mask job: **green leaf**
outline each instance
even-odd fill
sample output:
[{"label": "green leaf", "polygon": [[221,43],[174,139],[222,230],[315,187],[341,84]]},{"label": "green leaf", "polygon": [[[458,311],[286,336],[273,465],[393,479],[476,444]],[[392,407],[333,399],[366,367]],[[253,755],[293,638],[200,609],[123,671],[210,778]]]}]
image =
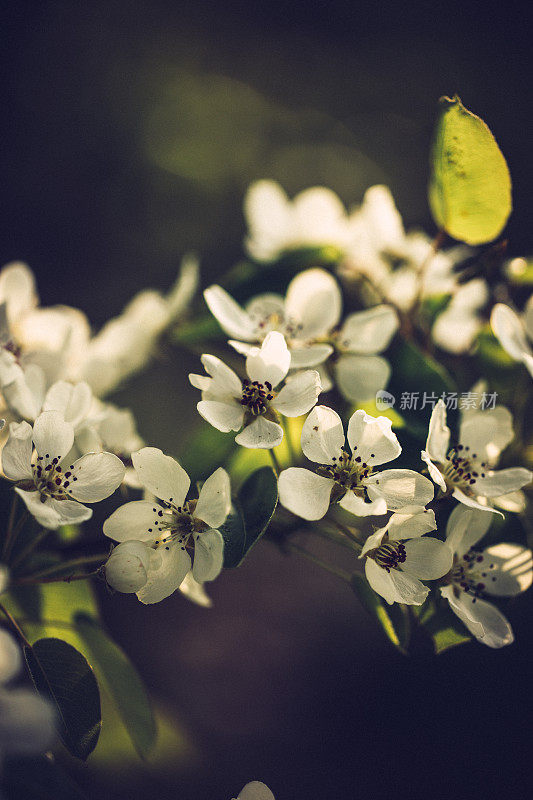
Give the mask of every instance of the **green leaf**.
[{"label": "green leaf", "polygon": [[257,470],[246,479],[238,493],[238,497],[226,522],[220,529],[225,541],[224,556],[224,568],[233,568],[240,565],[250,549],[260,538],[267,528],[276,508],[278,497],[278,489],[276,475],[271,467],[265,466]]},{"label": "green leaf", "polygon": [[472,640],[467,630],[445,604],[437,606],[435,599],[429,598],[423,606],[413,608],[416,617],[428,636],[432,639],[434,649],[437,654],[444,652],[449,649]]},{"label": "green leaf", "polygon": [[40,695],[53,704],[56,710],[58,730],[64,744],[71,754],[81,759],[86,759],[96,746],[101,728],[101,716],[100,697],[97,682],[89,663],[80,652],[63,640],[54,638],[38,639],[31,647],[25,647],[26,662],[35,686]]},{"label": "green leaf", "polygon": [[410,636],[410,628],[408,611],[402,607],[389,606],[369,585],[365,578],[358,574],[353,574],[351,578],[351,587],[366,610],[376,621],[389,641],[402,653],[406,654]]},{"label": "green leaf", "polygon": [[212,473],[214,463],[223,464],[235,448],[234,436],[220,432],[211,426],[204,423],[194,431],[192,435],[186,439],[180,459],[180,462],[191,478],[191,481],[204,480]]},{"label": "green leaf", "polygon": [[453,99],[445,97],[440,100],[441,107],[436,126],[432,154],[432,168],[429,186],[429,203],[436,224],[452,237],[472,245],[477,245],[492,241],[500,234],[505,226],[512,209],[511,180],[506,161],[487,125],[478,117],[464,107],[456,95]]},{"label": "green leaf", "polygon": [[99,678],[114,701],[121,718],[136,749],[141,757],[148,757],[156,738],[156,727],[149,700],[140,676],[126,655],[107,635],[95,619],[84,612],[75,615],[74,619],[75,627],[85,644],[91,661],[98,671]]}]

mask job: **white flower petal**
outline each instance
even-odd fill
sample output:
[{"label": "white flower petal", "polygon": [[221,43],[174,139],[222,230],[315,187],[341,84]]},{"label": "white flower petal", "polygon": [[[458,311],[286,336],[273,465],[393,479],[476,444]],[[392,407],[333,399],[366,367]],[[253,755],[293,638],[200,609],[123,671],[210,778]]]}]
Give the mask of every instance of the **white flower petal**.
[{"label": "white flower petal", "polygon": [[83,382],[75,384],[69,383],[65,381],[58,381],[52,385],[46,394],[42,409],[44,411],[56,411],[61,412],[65,420],[70,423],[75,427],[86,418],[90,410],[93,398],[91,389],[87,383]]},{"label": "white flower petal", "polygon": [[107,583],[117,591],[125,593],[136,593],[146,584],[151,557],[152,550],[146,543],[132,538],[123,542],[114,548],[105,566],[105,572]]},{"label": "white flower petal", "polygon": [[331,274],[320,268],[311,268],[300,273],[289,283],[285,304],[285,313],[288,320],[293,321],[300,326],[298,336],[303,340],[309,340],[327,335],[339,323],[342,307],[342,296],[337,282]]},{"label": "white flower petal", "polygon": [[333,348],[330,344],[316,343],[314,344],[293,346],[290,351],[291,355],[290,369],[293,370],[317,366],[323,363],[333,352]]},{"label": "white flower petal", "polygon": [[125,471],[124,463],[115,455],[104,451],[99,453],[89,453],[74,462],[69,488],[71,496],[80,502],[98,502],[110,496],[118,487],[124,479]]},{"label": "white flower petal", "polygon": [[276,331],[272,331],[267,335],[260,348],[255,348],[248,356],[246,360],[246,369],[250,380],[264,384],[268,382],[275,388],[287,374],[290,366],[291,356],[284,338],[282,334]]},{"label": "white flower petal", "polygon": [[395,541],[399,541],[419,537],[437,528],[434,512],[421,506],[407,506],[392,514],[388,522],[386,527],[389,539]]},{"label": "white flower petal", "polygon": [[177,279],[173,286],[164,298],[167,306],[168,323],[175,321],[181,317],[192,299],[198,287],[199,281],[199,263],[197,257],[192,253],[188,253],[182,259]]},{"label": "white flower petal", "polygon": [[339,505],[345,510],[357,516],[378,516],[387,512],[387,505],[384,499],[380,497],[370,501],[366,501],[362,498],[356,495],[352,491],[348,491],[339,502]]},{"label": "white flower petal", "polygon": [[446,543],[460,559],[472,547],[485,536],[492,522],[493,518],[483,510],[475,509],[466,507],[462,504],[458,504],[453,510],[449,517],[446,529]]},{"label": "white flower petal", "polygon": [[231,496],[230,479],[228,473],[224,469],[220,467],[207,479],[200,490],[198,502],[193,515],[203,521],[212,528],[217,528],[224,523],[231,509]]},{"label": "white flower petal", "polygon": [[183,595],[196,604],[206,608],[212,607],[212,601],[205,591],[202,584],[198,583],[193,577],[192,572],[188,572],[183,581],[179,586],[179,590]]},{"label": "white flower petal", "polygon": [[485,566],[486,576],[484,592],[492,595],[503,596],[514,596],[526,590],[531,586],[533,579],[533,562],[532,553],[530,549],[514,543],[503,542],[486,548],[482,554],[484,560],[479,567]]},{"label": "white flower petal", "polygon": [[446,310],[439,314],[431,329],[431,338],[443,350],[457,355],[469,351],[472,347],[483,323],[481,317],[476,313],[469,309],[457,308],[451,304]]},{"label": "white flower petal", "polygon": [[259,416],[250,424],[245,427],[235,438],[235,442],[244,447],[255,449],[270,449],[279,445],[283,438],[283,428],[278,424]]},{"label": "white flower petal", "polygon": [[256,340],[255,329],[255,325],[249,314],[221,287],[217,285],[213,285],[204,290],[204,298],[211,312],[227,335],[238,340],[242,340],[250,342]]},{"label": "white flower petal", "polygon": [[450,607],[473,635],[482,643],[492,648],[499,648],[510,644],[514,641],[514,637],[511,626],[505,617],[494,605],[479,598],[473,597],[461,591],[458,597],[454,592],[453,587],[448,586],[441,589],[441,594],[449,601]]},{"label": "white flower petal", "polygon": [[398,570],[393,569],[388,572],[377,564],[372,558],[367,558],[365,564],[365,572],[367,580],[374,591],[381,596],[391,605],[396,602],[411,605],[422,605],[430,590],[416,579]]},{"label": "white flower petal", "polygon": [[0,629],[0,684],[7,683],[17,676],[20,671],[22,664],[21,651],[15,640],[10,633],[3,629]]},{"label": "white flower petal", "polygon": [[245,785],[239,794],[237,800],[275,800],[273,793],[270,790],[263,782],[254,781]]},{"label": "white flower petal", "polygon": [[9,427],[9,437],[1,452],[2,465],[2,469],[6,477],[10,480],[16,481],[32,479],[31,459],[33,447],[32,444],[33,428],[26,422],[19,423],[11,423]]},{"label": "white flower petal", "polygon": [[316,403],[321,390],[320,377],[318,372],[313,370],[297,373],[287,381],[285,385],[277,395],[271,404],[275,409],[283,415],[289,417],[298,417],[308,412]]},{"label": "white flower petal", "polygon": [[503,517],[504,515],[491,506],[482,501],[486,500],[481,497],[474,498],[467,495],[459,489],[456,488],[451,495],[461,503],[473,509],[476,509],[487,512],[491,512]]},{"label": "white flower petal", "polygon": [[7,303],[8,317],[11,325],[15,324],[23,315],[37,305],[38,299],[34,275],[28,266],[21,262],[13,262],[4,266],[0,273],[0,301]]},{"label": "white flower petal", "polygon": [[446,408],[442,399],[439,399],[432,412],[429,425],[429,430],[426,445],[426,450],[432,460],[442,463],[446,461],[446,455],[449,447],[450,431],[446,424]]},{"label": "white flower petal", "polygon": [[390,366],[387,360],[379,356],[374,356],[347,354],[342,354],[334,366],[335,380],[342,395],[353,403],[364,402],[375,398],[377,392],[387,385],[391,372]]},{"label": "white flower petal", "polygon": [[480,461],[496,462],[500,454],[514,437],[512,416],[508,409],[502,406],[498,406],[493,409],[470,411],[463,419],[460,426],[459,440],[462,445],[470,447],[470,453]]},{"label": "white flower petal", "polygon": [[201,358],[202,365],[206,371],[213,379],[213,383],[209,390],[220,398],[227,397],[240,398],[242,393],[242,383],[237,374],[220,359],[214,356],[205,353]]},{"label": "white flower petal", "polygon": [[434,538],[425,537],[410,539],[404,543],[406,554],[406,560],[402,567],[405,572],[414,577],[425,580],[436,580],[449,572],[452,566],[453,558],[452,550],[444,543]]},{"label": "white flower petal", "polygon": [[236,402],[220,402],[212,400],[202,400],[197,405],[197,409],[200,415],[204,419],[214,427],[222,432],[227,433],[231,431],[239,431],[243,425],[244,417],[244,408]]},{"label": "white flower petal", "polygon": [[144,500],[128,502],[118,508],[103,524],[103,531],[105,535],[114,540],[120,542],[134,540],[153,543],[158,537],[158,531],[154,524],[159,521],[158,512],[163,510],[157,503]]},{"label": "white flower petal", "polygon": [[499,303],[494,306],[491,315],[491,325],[494,333],[507,353],[514,359],[519,361],[523,359],[524,354],[531,354],[531,349],[527,341],[524,328],[519,318],[512,309],[503,304]]},{"label": "white flower petal", "polygon": [[74,431],[73,426],[65,421],[61,413],[56,411],[46,411],[39,415],[34,423],[33,432],[33,441],[38,454],[48,460],[50,460],[56,457],[60,460],[68,454],[72,447],[74,439]]},{"label": "white flower petal", "polygon": [[314,408],[309,415],[303,425],[301,437],[301,445],[303,453],[309,460],[319,464],[332,464],[334,459],[338,459],[344,445],[345,437],[341,418],[333,409],[321,405]]},{"label": "white flower petal", "polygon": [[286,508],[295,514],[307,520],[318,520],[325,516],[329,508],[331,492],[334,484],[332,479],[319,476],[307,469],[291,467],[281,472],[279,478],[279,493],[280,503]]},{"label": "white flower petal", "polygon": [[348,424],[347,439],[353,454],[354,458],[360,458],[362,462],[372,467],[388,462],[398,457],[401,452],[401,447],[396,436],[391,429],[392,421],[382,416],[378,417],[369,416],[364,410],[357,410],[351,417]]},{"label": "white flower petal", "polygon": [[65,524],[78,524],[91,518],[92,516],[92,510],[79,503],[69,500],[58,501],[48,497],[42,502],[40,493],[36,491],[27,491],[17,488],[15,490],[23,500],[28,510],[43,527],[54,530]]},{"label": "white flower petal", "polygon": [[224,547],[224,539],[218,530],[209,530],[195,536],[195,548],[192,572],[193,577],[197,582],[201,583],[214,580],[220,573],[223,567]]},{"label": "white flower petal", "polygon": [[375,549],[380,546],[384,537],[387,532],[387,527],[383,527],[367,537],[358,558],[361,559],[366,556],[367,553]]},{"label": "white flower petal", "polygon": [[159,449],[151,447],[145,447],[132,455],[133,465],[141,483],[147,490],[160,499],[171,503],[177,507],[183,506],[190,484],[190,479],[186,472],[176,460],[166,455]]},{"label": "white flower petal", "polygon": [[399,326],[397,311],[390,305],[380,305],[366,310],[350,314],[346,319],[339,333],[339,347],[352,353],[372,355],[383,351],[388,347]]},{"label": "white flower petal", "polygon": [[383,497],[389,510],[397,510],[409,505],[425,506],[433,499],[434,491],[433,484],[426,478],[413,470],[403,469],[393,469],[372,475],[364,481],[369,497],[373,500]]},{"label": "white flower petal", "polygon": [[421,459],[426,463],[429,474],[432,480],[445,492],[447,487],[446,481],[443,475],[434,463],[432,462],[428,452],[423,450],[421,453]]},{"label": "white flower petal", "polygon": [[484,497],[497,497],[501,495],[518,490],[530,483],[533,477],[533,473],[525,468],[519,467],[515,467],[486,473],[484,478],[479,477],[476,481],[475,488],[476,493]]},{"label": "white flower petal", "polygon": [[29,364],[24,371],[21,370],[19,374],[13,382],[8,385],[3,387],[3,394],[8,407],[19,416],[25,419],[33,421],[40,413],[45,393],[45,376],[41,367],[35,364]]},{"label": "white flower petal", "polygon": [[172,594],[180,585],[191,568],[191,559],[187,552],[177,544],[159,546],[157,550],[152,552],[148,574],[147,582],[137,593],[138,599],[145,604],[151,604],[159,602]]}]

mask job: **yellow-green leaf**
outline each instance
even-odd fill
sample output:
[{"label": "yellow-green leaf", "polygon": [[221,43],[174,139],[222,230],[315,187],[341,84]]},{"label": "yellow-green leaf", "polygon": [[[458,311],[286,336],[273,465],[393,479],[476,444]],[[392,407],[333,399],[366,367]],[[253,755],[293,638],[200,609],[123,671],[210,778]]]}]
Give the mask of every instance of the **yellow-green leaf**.
[{"label": "yellow-green leaf", "polygon": [[472,245],[477,245],[492,241],[501,233],[512,210],[511,179],[506,161],[487,125],[481,119],[464,107],[456,95],[453,99],[446,97],[441,99],[441,110],[437,122],[433,146],[429,195],[430,206],[436,224],[452,237]]}]

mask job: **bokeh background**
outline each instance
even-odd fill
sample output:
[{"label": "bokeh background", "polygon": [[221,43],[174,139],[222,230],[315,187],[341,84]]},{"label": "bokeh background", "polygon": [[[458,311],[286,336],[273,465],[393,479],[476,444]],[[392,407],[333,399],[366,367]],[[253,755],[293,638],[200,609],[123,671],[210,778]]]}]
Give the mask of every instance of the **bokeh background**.
[{"label": "bokeh background", "polygon": [[[431,227],[425,196],[429,142],[438,96],[454,93],[491,125],[513,174],[515,210],[508,229],[512,255],[533,251],[530,66],[531,20],[526,9],[514,3],[387,3],[233,0],[188,3],[99,0],[89,3],[20,1],[3,7],[0,58],[3,65],[0,246],[1,260],[23,259],[36,271],[43,303],[79,305],[98,327],[142,287],[169,288],[184,252],[194,250],[200,254],[204,286],[230,267],[242,256],[242,196],[249,182],[261,177],[276,178],[292,193],[316,183],[332,187],[348,205],[359,202],[366,188],[377,181],[389,184],[407,223]],[[424,642],[417,642],[412,656],[403,659],[384,642],[347,588],[309,564],[285,557],[263,542],[240,570],[222,575],[211,588],[215,608],[206,612],[178,596],[146,609],[129,597],[100,596],[107,624],[139,668],[155,697],[179,727],[180,745],[166,762],[153,767],[116,758],[113,763],[79,768],[77,778],[90,799],[227,800],[252,778],[266,781],[280,800],[414,798],[527,797],[530,791],[531,735],[531,598],[520,599],[508,609],[518,641],[501,653],[471,643],[434,659]],[[120,391],[114,400],[135,410],[144,439],[180,456],[185,432],[197,423],[194,394],[183,376],[198,363],[189,353],[168,349],[147,373]]]}]

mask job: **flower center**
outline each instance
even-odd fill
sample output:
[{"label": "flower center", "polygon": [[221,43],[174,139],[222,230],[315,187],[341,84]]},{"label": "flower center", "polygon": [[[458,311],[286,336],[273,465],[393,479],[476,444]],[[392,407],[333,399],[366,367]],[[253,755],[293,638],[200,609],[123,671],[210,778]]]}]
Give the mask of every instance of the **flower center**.
[{"label": "flower center", "polygon": [[373,468],[363,461],[361,456],[351,455],[343,449],[339,457],[333,457],[333,464],[320,466],[317,470],[319,474],[333,479],[336,485],[334,492],[338,500],[349,490],[354,491],[358,496],[363,496],[365,492],[363,481],[367,479],[373,472]]},{"label": "flower center", "polygon": [[36,456],[36,462],[32,464],[32,470],[35,487],[40,494],[43,503],[50,497],[57,500],[62,500],[67,499],[72,492],[70,486],[73,482],[77,481],[77,477],[72,475],[73,465],[70,465],[69,469],[64,472],[60,464],[61,457],[55,457],[50,460],[49,453],[44,456]]},{"label": "flower center", "polygon": [[197,504],[196,499],[185,502],[183,506],[175,507],[170,497],[168,502],[161,501],[162,507],[153,506],[153,510],[155,517],[147,532],[156,534],[158,538],[154,542],[155,548],[163,546],[168,549],[170,543],[177,543],[183,551],[189,548],[189,541],[192,536],[206,530],[208,526],[193,515]]},{"label": "flower center", "polygon": [[446,462],[443,466],[443,474],[448,484],[454,487],[460,488],[467,494],[474,495],[475,491],[473,488],[479,477],[484,478],[485,476],[484,470],[487,466],[486,462],[476,462],[477,454],[470,454],[470,447],[459,444],[448,452],[446,456]]},{"label": "flower center", "polygon": [[495,569],[495,564],[488,562],[484,555],[476,551],[471,549],[459,560],[455,559],[454,565],[448,577],[448,582],[454,584],[463,591],[474,597],[473,602],[479,597],[484,597],[486,585],[489,581],[496,582],[496,576],[490,572]]},{"label": "flower center", "polygon": [[12,354],[16,358],[17,364],[20,360],[21,352],[21,347],[17,343],[10,338],[8,341],[2,344],[3,349]]},{"label": "flower center", "polygon": [[387,542],[382,544],[369,554],[377,564],[388,572],[392,569],[398,569],[398,565],[406,561],[406,551],[403,542]]},{"label": "flower center", "polygon": [[270,331],[277,331],[282,333],[286,340],[297,339],[303,327],[300,323],[285,317],[282,312],[276,311],[257,320],[256,334],[259,339],[263,340]]},{"label": "flower center", "polygon": [[245,378],[242,382],[242,396],[240,401],[241,405],[246,406],[250,413],[254,416],[262,415],[268,410],[269,404],[275,395],[270,382],[266,381],[264,384],[257,381],[252,382]]}]

